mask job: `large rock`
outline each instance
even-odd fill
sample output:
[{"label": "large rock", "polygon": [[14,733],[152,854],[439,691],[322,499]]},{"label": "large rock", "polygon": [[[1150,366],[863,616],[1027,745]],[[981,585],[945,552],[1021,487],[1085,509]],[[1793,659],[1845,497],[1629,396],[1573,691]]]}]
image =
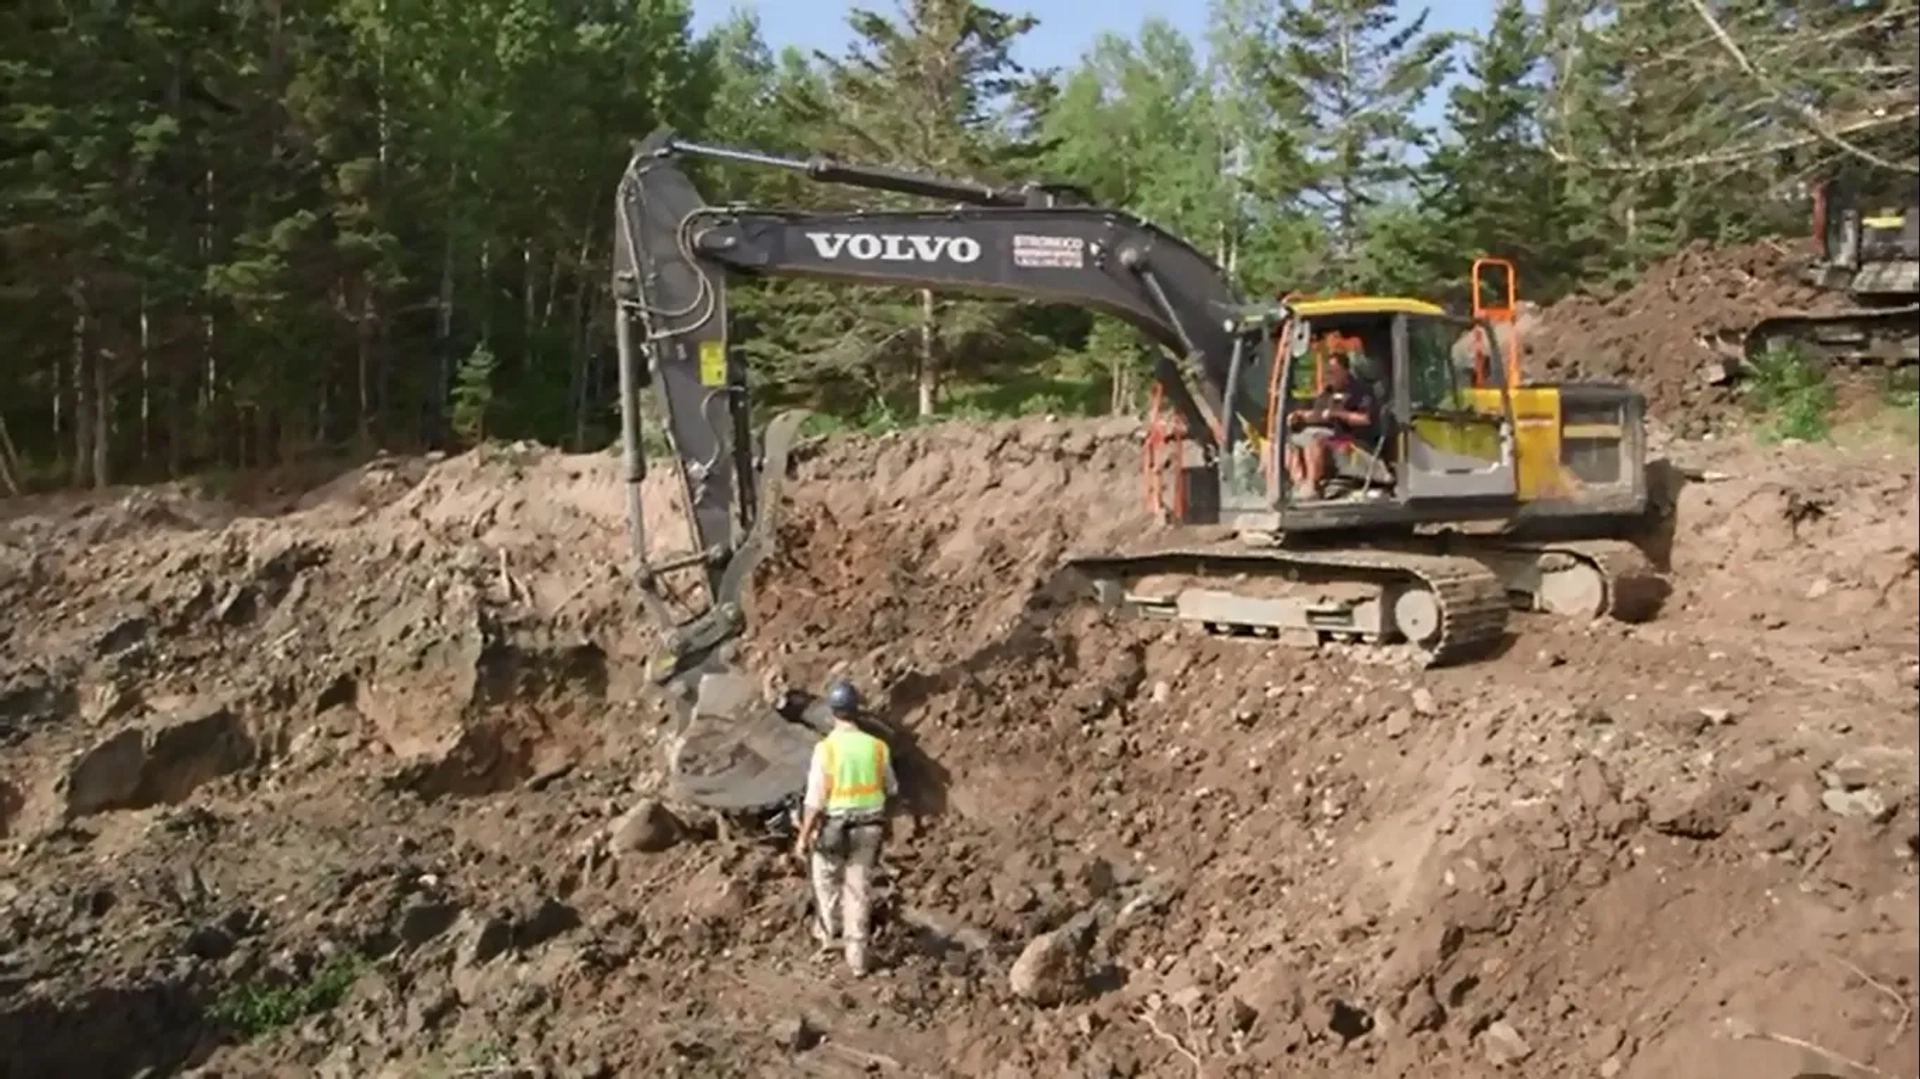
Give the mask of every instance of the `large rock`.
[{"label": "large rock", "polygon": [[1516,1028],[1503,1019],[1493,1023],[1483,1031],[1480,1037],[1483,1050],[1489,1063],[1500,1068],[1519,1064],[1532,1055],[1533,1049]]},{"label": "large rock", "polygon": [[1088,954],[1093,939],[1095,924],[1091,915],[1082,913],[1060,928],[1036,937],[1027,944],[1009,971],[1009,988],[1018,997],[1041,1006],[1052,1006],[1077,1000],[1085,994],[1089,975]]},{"label": "large rock", "polygon": [[239,716],[222,705],[189,710],[152,726],[123,729],[85,752],[74,761],[63,781],[67,819],[120,809],[140,809],[183,801],[203,784],[251,767],[257,758],[257,746]]},{"label": "large rock", "polygon": [[661,803],[652,799],[643,799],[612,823],[608,831],[608,847],[617,856],[639,853],[657,853],[668,849],[678,843],[685,833],[681,822]]}]

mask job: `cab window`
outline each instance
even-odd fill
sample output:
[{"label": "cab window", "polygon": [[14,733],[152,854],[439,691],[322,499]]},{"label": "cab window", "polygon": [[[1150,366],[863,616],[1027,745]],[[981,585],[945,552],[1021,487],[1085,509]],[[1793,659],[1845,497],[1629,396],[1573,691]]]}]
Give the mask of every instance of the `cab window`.
[{"label": "cab window", "polygon": [[1428,316],[1410,316],[1406,318],[1408,377],[1411,411],[1454,411],[1466,407],[1465,383],[1471,381],[1471,352],[1466,353],[1460,364],[1455,363],[1454,344],[1462,338],[1462,326],[1454,321]]}]

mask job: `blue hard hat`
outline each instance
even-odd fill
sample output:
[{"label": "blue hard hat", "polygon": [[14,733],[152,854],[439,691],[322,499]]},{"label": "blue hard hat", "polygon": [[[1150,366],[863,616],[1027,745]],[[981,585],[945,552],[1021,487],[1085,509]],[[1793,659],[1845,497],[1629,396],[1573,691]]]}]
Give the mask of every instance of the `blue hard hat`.
[{"label": "blue hard hat", "polygon": [[850,716],[856,713],[860,704],[859,693],[848,680],[836,680],[829,685],[826,695],[826,702],[830,711],[837,715]]}]

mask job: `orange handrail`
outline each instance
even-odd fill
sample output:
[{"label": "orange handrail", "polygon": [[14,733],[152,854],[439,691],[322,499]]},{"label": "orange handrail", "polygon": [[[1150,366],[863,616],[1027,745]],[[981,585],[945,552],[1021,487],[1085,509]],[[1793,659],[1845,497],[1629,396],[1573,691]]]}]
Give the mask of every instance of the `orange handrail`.
[{"label": "orange handrail", "polygon": [[1821,179],[1814,182],[1811,188],[1812,203],[1811,208],[1811,220],[1812,238],[1821,259],[1825,260],[1833,258],[1827,239],[1827,225],[1831,184],[1830,179]]},{"label": "orange handrail", "polygon": [[[1499,336],[1504,361],[1503,372],[1506,388],[1512,390],[1518,387],[1520,356],[1517,317],[1518,294],[1516,268],[1510,260],[1488,256],[1474,259],[1470,268],[1470,289],[1472,297],[1472,316],[1476,323],[1505,323],[1507,328]],[[1477,387],[1485,384],[1489,345],[1480,326],[1476,326],[1474,334],[1474,382]],[[1500,304],[1487,303],[1483,286],[1483,272],[1496,269],[1503,277]]]}]

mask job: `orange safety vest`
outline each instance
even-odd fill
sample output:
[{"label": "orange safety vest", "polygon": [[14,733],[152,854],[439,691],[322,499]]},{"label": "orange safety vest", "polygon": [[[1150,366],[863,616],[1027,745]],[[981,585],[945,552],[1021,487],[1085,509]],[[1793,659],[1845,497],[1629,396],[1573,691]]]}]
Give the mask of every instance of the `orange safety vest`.
[{"label": "orange safety vest", "polygon": [[827,786],[825,809],[830,815],[884,809],[886,795],[884,779],[889,759],[888,747],[883,741],[861,730],[841,729],[832,732],[821,743]]}]

